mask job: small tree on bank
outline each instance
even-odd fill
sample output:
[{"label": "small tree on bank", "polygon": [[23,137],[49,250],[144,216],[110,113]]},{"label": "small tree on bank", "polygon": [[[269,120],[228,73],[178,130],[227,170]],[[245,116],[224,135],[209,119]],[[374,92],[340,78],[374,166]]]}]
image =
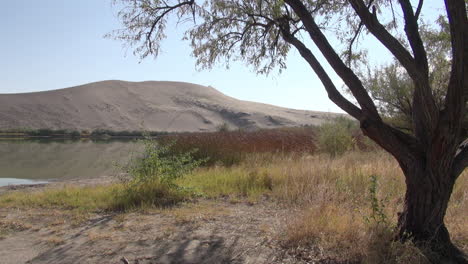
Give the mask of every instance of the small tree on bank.
[{"label": "small tree on bank", "polygon": [[[317,0],[209,0],[202,1],[187,0],[116,0],[123,5],[119,15],[125,29],[114,32],[113,36],[135,47],[135,53],[143,58],[158,54],[161,40],[165,38],[165,31],[169,15],[178,20],[193,22],[194,26],[186,32],[186,37],[190,42],[199,68],[208,68],[220,61],[228,64],[231,60],[241,60],[253,66],[258,73],[267,73],[277,67],[281,69],[286,68],[285,59],[291,48],[296,49],[322,82],[330,100],[359,121],[362,132],[395,157],[405,175],[407,187],[403,211],[398,218],[398,238],[403,239],[411,238],[418,243],[428,245],[442,257],[460,263],[466,263],[466,259],[453,245],[444,222],[446,211],[455,182],[468,164],[468,145],[461,134],[468,96],[468,28],[466,4],[463,0],[445,0],[445,15],[450,29],[451,59],[448,65],[449,78],[447,83],[435,83],[430,80],[433,71],[428,61],[427,48],[421,36],[420,23],[424,4],[422,0],[413,3],[409,0],[339,0],[335,1]],[[364,51],[356,48],[361,35],[368,33],[376,38],[394,57],[397,64],[408,77],[414,87],[410,97],[411,115],[411,131],[401,130],[383,121],[382,116],[360,77],[360,60],[366,57]],[[356,101],[350,101],[337,89],[324,67],[327,62],[342,80]],[[331,45],[329,32],[336,36],[346,44],[342,50]],[[444,91],[441,104],[437,103],[434,91]],[[317,59],[313,46],[317,48],[326,61],[322,62]]]}]

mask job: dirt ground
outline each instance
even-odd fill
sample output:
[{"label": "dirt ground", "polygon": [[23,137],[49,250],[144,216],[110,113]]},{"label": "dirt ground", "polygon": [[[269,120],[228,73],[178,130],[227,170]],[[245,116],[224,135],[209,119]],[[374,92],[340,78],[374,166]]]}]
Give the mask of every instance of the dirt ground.
[{"label": "dirt ground", "polygon": [[234,203],[229,201],[200,200],[196,202],[188,203],[173,208],[121,214],[98,214],[88,215],[60,210],[40,209],[21,210],[15,209],[0,209],[0,249],[0,263],[7,264],[30,263],[126,263],[152,263],[156,264],[179,263],[301,263],[284,252],[277,242],[289,212],[268,201],[252,204],[245,202]]}]

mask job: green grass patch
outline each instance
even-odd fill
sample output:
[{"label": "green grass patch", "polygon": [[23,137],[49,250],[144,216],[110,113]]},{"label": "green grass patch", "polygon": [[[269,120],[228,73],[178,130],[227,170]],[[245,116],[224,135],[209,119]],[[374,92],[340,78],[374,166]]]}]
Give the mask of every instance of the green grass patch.
[{"label": "green grass patch", "polygon": [[128,185],[119,190],[114,190],[115,200],[109,205],[108,209],[116,211],[124,211],[156,207],[166,207],[174,205],[180,202],[188,200],[192,197],[192,193],[179,188],[175,188],[174,186],[154,180],[155,181],[149,181],[136,185]]},{"label": "green grass patch", "polygon": [[0,196],[0,207],[8,207],[31,208],[35,207],[48,208],[74,209],[88,211],[108,209],[114,201],[115,197],[114,191],[118,189],[122,189],[122,185],[107,185],[105,186],[81,187],[67,186],[55,189],[46,189],[46,190],[30,192],[26,191],[15,191],[9,192]]},{"label": "green grass patch", "polygon": [[53,208],[88,212],[99,211],[123,211],[141,208],[168,206],[189,198],[191,194],[181,190],[177,190],[159,182],[149,182],[138,186],[130,188],[124,184],[116,184],[87,187],[68,186],[31,192],[25,191],[13,191],[0,195],[0,207],[9,208]]},{"label": "green grass patch", "polygon": [[267,172],[259,169],[249,170],[247,168],[240,166],[236,166],[234,167],[217,167],[202,169],[198,170],[187,176],[178,180],[176,184],[191,189],[207,197],[213,198],[223,196],[229,196],[255,198],[272,190],[273,186],[273,179]]}]

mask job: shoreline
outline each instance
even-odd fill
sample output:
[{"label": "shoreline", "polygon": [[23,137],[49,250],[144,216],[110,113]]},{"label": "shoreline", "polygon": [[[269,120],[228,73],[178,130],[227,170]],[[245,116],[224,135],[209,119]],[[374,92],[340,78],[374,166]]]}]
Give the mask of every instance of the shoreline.
[{"label": "shoreline", "polygon": [[0,186],[0,195],[6,192],[11,191],[15,191],[19,190],[24,191],[34,191],[41,190],[47,188],[57,188],[69,185],[77,186],[81,187],[86,186],[93,186],[114,183],[118,181],[118,177],[109,175],[104,175],[96,177],[79,179],[62,179],[42,180],[39,181],[47,181],[35,184],[20,184]]},{"label": "shoreline", "polygon": [[[131,263],[247,263],[274,263],[279,260],[286,264],[304,263],[287,254],[278,240],[284,222],[290,211],[269,200],[264,200],[254,203],[244,200],[233,201],[223,198],[212,199],[198,198],[167,207],[121,212],[93,211],[89,212],[76,211],[65,208],[44,208],[40,207],[22,208],[0,208],[0,254],[5,264],[28,263],[73,263],[77,262],[96,263],[121,263],[120,259],[124,258]],[[70,185],[77,186],[105,185],[118,179],[113,176],[103,176],[93,179],[66,180],[44,184],[0,187],[0,196],[3,190],[31,192]]]}]

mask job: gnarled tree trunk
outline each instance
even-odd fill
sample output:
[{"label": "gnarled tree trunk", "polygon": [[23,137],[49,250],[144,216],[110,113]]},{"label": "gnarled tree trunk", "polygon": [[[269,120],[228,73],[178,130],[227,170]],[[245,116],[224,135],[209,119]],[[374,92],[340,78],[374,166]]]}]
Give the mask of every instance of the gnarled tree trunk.
[{"label": "gnarled tree trunk", "polygon": [[399,213],[398,226],[398,238],[404,240],[410,238],[419,243],[426,243],[431,249],[441,253],[449,257],[461,253],[457,251],[453,251],[453,248],[448,231],[444,223],[444,219],[454,184],[453,180],[445,176],[450,174],[450,168],[441,168],[437,171],[426,170],[423,163],[419,162],[418,164],[414,164],[409,170],[405,172],[407,189],[406,190],[403,212]]},{"label": "gnarled tree trunk", "polygon": [[[403,241],[410,239],[414,241],[420,248],[430,250],[427,255],[433,263],[468,263],[466,256],[452,244],[449,233],[445,225],[444,220],[454,185],[458,175],[454,175],[454,163],[456,155],[453,153],[437,153],[437,161],[426,162],[426,159],[420,158],[409,159],[400,163],[406,179],[406,191],[403,211],[399,214],[396,238]],[[461,174],[461,170],[455,173]]]}]

